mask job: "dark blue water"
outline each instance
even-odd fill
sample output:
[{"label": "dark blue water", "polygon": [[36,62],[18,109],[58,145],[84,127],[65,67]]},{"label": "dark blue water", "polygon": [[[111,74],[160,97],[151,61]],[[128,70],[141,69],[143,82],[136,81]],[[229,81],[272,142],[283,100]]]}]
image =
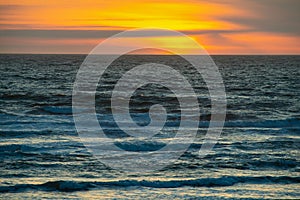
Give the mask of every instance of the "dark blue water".
[{"label": "dark blue water", "polygon": [[[109,93],[120,76],[136,63],[159,62],[173,67],[189,78],[198,96],[201,113],[197,137],[199,137],[178,160],[161,170],[142,174],[125,173],[108,167],[92,156],[81,142],[74,125],[72,113],[72,91],[77,71],[86,56],[80,55],[0,55],[0,139],[0,186],[1,198],[47,198],[51,199],[64,198],[167,198],[259,199],[299,198],[300,169],[299,165],[300,129],[300,56],[212,56],[223,78],[227,97],[227,113],[225,125],[221,137],[211,153],[204,158],[199,157],[198,152],[210,119],[210,98],[204,81],[189,64],[175,56],[125,56],[116,61],[105,74],[105,78],[99,83],[96,101],[97,118],[106,129],[106,133],[109,137],[118,139],[117,145],[125,150],[134,151],[151,151],[161,148],[163,144],[158,142],[146,143],[129,140],[116,129],[111,117]],[[179,106],[177,100],[168,89],[153,85],[148,87],[140,88],[135,94],[130,104],[133,119],[140,125],[149,123],[148,111],[150,106],[155,103],[163,104],[170,115],[163,133],[169,137],[175,136],[168,128],[178,127]]]}]

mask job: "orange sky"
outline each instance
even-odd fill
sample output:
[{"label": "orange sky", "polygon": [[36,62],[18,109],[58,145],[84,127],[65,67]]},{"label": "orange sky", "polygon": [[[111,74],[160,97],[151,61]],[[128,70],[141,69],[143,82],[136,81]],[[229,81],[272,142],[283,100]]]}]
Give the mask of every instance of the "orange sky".
[{"label": "orange sky", "polygon": [[[299,16],[300,0],[189,0],[184,1],[174,0],[108,0],[62,1],[22,0],[8,1],[0,0],[0,53],[88,53],[102,40],[116,33],[132,28],[142,28],[147,27],[166,28],[180,31],[192,37],[205,47],[210,54],[300,54],[300,39]],[[174,45],[183,46],[178,39],[174,39]],[[153,38],[158,42],[164,38]]]}]

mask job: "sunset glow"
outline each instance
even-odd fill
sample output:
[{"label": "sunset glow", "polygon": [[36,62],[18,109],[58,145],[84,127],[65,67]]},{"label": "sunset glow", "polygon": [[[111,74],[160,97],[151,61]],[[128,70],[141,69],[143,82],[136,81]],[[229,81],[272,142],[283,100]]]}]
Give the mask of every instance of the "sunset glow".
[{"label": "sunset glow", "polygon": [[[5,53],[87,53],[100,42],[104,39],[117,33],[129,29],[150,27],[171,29],[185,33],[203,45],[209,53],[214,54],[299,54],[300,48],[299,28],[297,28],[299,17],[292,9],[296,10],[299,5],[298,1],[293,1],[295,5],[282,5],[285,1],[276,1],[265,0],[259,1],[243,0],[237,1],[214,0],[200,1],[194,0],[182,1],[144,0],[138,1],[126,0],[104,1],[100,0],[74,1],[56,1],[20,0],[8,2],[0,0],[0,52]],[[184,42],[170,37],[168,40],[174,40],[174,45],[184,49]],[[165,38],[155,38],[154,42],[164,43]]]}]

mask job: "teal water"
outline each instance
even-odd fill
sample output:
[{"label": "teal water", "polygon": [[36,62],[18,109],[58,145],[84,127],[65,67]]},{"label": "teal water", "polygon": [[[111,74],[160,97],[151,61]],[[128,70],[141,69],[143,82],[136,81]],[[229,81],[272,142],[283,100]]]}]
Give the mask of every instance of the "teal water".
[{"label": "teal water", "polygon": [[[152,151],[166,144],[136,141],[124,136],[114,122],[110,110],[109,92],[120,76],[129,69],[132,64],[144,62],[159,62],[173,67],[190,79],[198,97],[201,113],[198,130],[197,139],[177,161],[156,172],[146,172],[142,174],[126,173],[110,168],[94,157],[83,145],[76,131],[72,114],[72,89],[77,71],[85,56],[81,55],[0,55],[0,69],[1,73],[0,88],[0,198],[6,199],[11,198],[29,199],[36,198],[62,199],[103,198],[154,199],[152,198],[239,199],[296,199],[300,197],[299,187],[300,177],[299,158],[300,136],[300,81],[300,56],[213,56],[223,78],[227,97],[227,113],[225,125],[221,137],[211,153],[201,159],[198,153],[210,119],[210,98],[205,84],[200,75],[184,61],[174,56],[125,56],[113,64],[107,72],[105,78],[99,83],[96,107],[98,120],[106,129],[105,133],[118,141],[118,146],[127,151]],[[178,127],[178,118],[180,114],[177,100],[168,89],[154,86],[141,88],[136,92],[130,105],[133,119],[142,124],[149,124],[148,107],[154,103],[162,103],[170,114],[165,128],[160,136],[170,138],[175,135],[169,129]]]}]

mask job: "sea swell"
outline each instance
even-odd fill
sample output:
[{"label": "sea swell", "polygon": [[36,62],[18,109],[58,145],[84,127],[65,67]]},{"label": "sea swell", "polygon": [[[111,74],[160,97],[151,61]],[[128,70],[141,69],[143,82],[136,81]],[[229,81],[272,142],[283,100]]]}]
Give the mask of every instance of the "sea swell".
[{"label": "sea swell", "polygon": [[25,190],[37,190],[52,191],[71,192],[76,191],[89,190],[93,188],[110,187],[139,187],[162,188],[168,188],[191,187],[217,187],[232,186],[239,183],[250,184],[270,184],[274,183],[279,184],[296,184],[300,182],[300,177],[279,176],[277,177],[268,176],[248,177],[224,176],[226,177],[214,178],[204,178],[188,180],[189,179],[181,180],[152,181],[146,180],[129,180],[107,181],[84,182],[76,181],[51,181],[40,184],[19,184],[12,186],[0,186],[0,193],[13,192],[21,192]]}]

